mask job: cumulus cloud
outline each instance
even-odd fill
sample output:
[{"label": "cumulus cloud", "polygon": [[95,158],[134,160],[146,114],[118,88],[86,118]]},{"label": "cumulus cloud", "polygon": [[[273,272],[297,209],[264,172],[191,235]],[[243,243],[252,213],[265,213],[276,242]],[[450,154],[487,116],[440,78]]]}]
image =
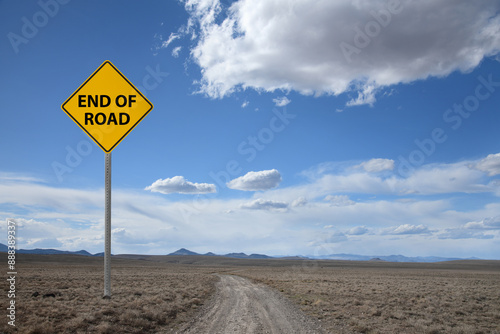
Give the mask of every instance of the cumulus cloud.
[{"label": "cumulus cloud", "polygon": [[[260,201],[210,197],[202,200],[189,198],[175,200],[143,191],[113,189],[113,223],[114,253],[163,254],[185,247],[200,252],[227,253],[233,251],[262,252],[268,254],[311,254],[317,251],[326,254],[342,252],[358,254],[360,248],[375,254],[399,252],[408,255],[433,255],[454,254],[465,257],[473,256],[498,259],[499,229],[495,228],[500,220],[500,205],[498,201],[486,202],[471,211],[452,200],[424,199],[418,195],[413,202],[399,202],[387,195],[381,200],[371,199],[365,202],[358,202],[354,207],[333,207],[322,201],[324,196],[316,198],[310,194],[303,194],[310,204],[289,211],[287,205],[302,195],[297,187],[288,187],[278,194],[276,189],[259,194]],[[102,252],[104,239],[102,188],[79,190],[51,186],[45,183],[18,181],[2,181],[0,185],[0,221],[11,218],[16,220],[20,238],[19,248],[54,247],[64,250],[76,250],[85,249],[93,253]],[[399,222],[419,227],[423,221],[431,232],[427,234],[405,234],[397,235],[385,233],[387,226],[394,226],[391,231],[400,226]],[[7,224],[0,224],[0,234],[7,235]],[[360,234],[364,229],[359,222],[369,222],[368,232]],[[458,221],[460,225],[456,229],[446,230],[451,226],[456,226]],[[472,199],[484,197],[471,194]],[[254,209],[243,209],[241,205],[249,207]],[[477,217],[492,217],[483,220]],[[319,242],[311,244],[314,239]]]},{"label": "cumulus cloud", "polygon": [[496,153],[498,154],[491,154],[489,155],[485,158],[481,160],[474,165],[472,166],[477,169],[488,173],[489,176],[493,176],[498,175],[500,174],[500,153]]},{"label": "cumulus cloud", "polygon": [[249,172],[243,176],[234,179],[227,183],[227,186],[232,189],[247,191],[253,191],[266,190],[274,188],[278,186],[282,179],[280,173],[275,169],[267,170],[255,172]]},{"label": "cumulus cloud", "polygon": [[281,97],[280,97],[273,99],[273,101],[277,107],[283,107],[287,105],[292,101],[285,96]]},{"label": "cumulus cloud", "polygon": [[480,221],[474,222],[469,222],[464,225],[465,230],[466,229],[487,230],[500,230],[500,216],[495,216],[497,217],[492,217],[484,219]]},{"label": "cumulus cloud", "polygon": [[249,101],[245,100],[242,104],[241,106],[242,108],[246,108],[249,104]]},{"label": "cumulus cloud", "polygon": [[404,225],[401,225],[387,230],[386,233],[389,234],[399,235],[412,234],[427,234],[431,233],[427,226],[421,225],[402,224]]},{"label": "cumulus cloud", "polygon": [[241,208],[245,209],[256,210],[278,210],[280,211],[285,210],[288,208],[288,204],[284,202],[269,200],[260,199],[256,199],[256,200],[241,205]]},{"label": "cumulus cloud", "polygon": [[357,226],[350,229],[345,233],[348,235],[363,235],[365,234],[369,231],[367,227],[363,226]]},{"label": "cumulus cloud", "polygon": [[214,193],[216,192],[216,188],[214,184],[202,183],[193,183],[188,181],[182,176],[175,176],[175,177],[163,179],[159,179],[149,186],[144,189],[153,192],[157,192],[165,194],[179,193],[184,194],[195,194]]},{"label": "cumulus cloud", "polygon": [[442,232],[438,234],[438,239],[491,239],[495,237],[490,233],[495,231],[500,230],[500,216],[486,218],[480,221],[472,221],[460,226],[456,228],[452,228],[443,230]]},{"label": "cumulus cloud", "polygon": [[355,168],[363,168],[365,171],[374,173],[389,170],[393,170],[394,168],[394,160],[377,158],[378,159],[373,159],[364,162],[359,165],[355,166]]},{"label": "cumulus cloud", "polygon": [[190,16],[187,26],[196,40],[192,52],[193,58],[201,69],[200,91],[214,98],[221,98],[240,88],[252,88],[265,91],[294,90],[304,94],[358,94],[346,104],[350,106],[374,103],[377,91],[391,85],[410,82],[431,77],[444,77],[457,70],[464,72],[472,70],[486,57],[497,55],[500,45],[500,3],[496,1],[480,0],[425,0],[421,1],[349,0],[340,1],[320,0],[236,0],[227,10],[223,10],[219,0],[186,0],[185,6]]}]

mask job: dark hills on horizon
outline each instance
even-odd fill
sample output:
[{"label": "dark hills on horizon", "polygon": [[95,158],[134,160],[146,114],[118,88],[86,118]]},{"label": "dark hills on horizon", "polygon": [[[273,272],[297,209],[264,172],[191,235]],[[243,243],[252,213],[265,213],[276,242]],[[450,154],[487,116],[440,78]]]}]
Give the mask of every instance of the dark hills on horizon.
[{"label": "dark hills on horizon", "polygon": [[261,254],[254,254],[248,255],[244,253],[230,253],[223,255],[218,255],[211,252],[206,253],[204,254],[200,254],[183,248],[180,249],[172,253],[167,254],[168,256],[173,255],[193,255],[214,256],[220,256],[234,258],[243,258],[260,259],[273,258],[273,257]]},{"label": "dark hills on horizon", "polygon": [[[244,253],[231,253],[220,255],[210,252],[203,254],[197,253],[184,248],[182,248],[174,252],[168,254],[165,256],[212,256],[233,258],[242,259],[267,259],[278,258],[285,259],[289,258],[294,259],[298,258],[303,259],[330,260],[363,261],[407,262],[425,262],[429,263],[434,262],[439,262],[461,260],[465,260],[462,258],[454,258],[436,257],[432,256],[428,257],[408,257],[401,255],[378,256],[378,255],[371,256],[351,254],[334,254],[318,256],[270,256],[263,254],[252,254],[248,255]],[[54,249],[43,249],[37,248],[35,249],[20,249],[16,250],[16,254],[32,254],[47,255],[68,254],[99,257],[104,255],[104,252],[93,254],[85,250],[73,251],[65,251]],[[0,243],[0,252],[7,252],[8,248],[5,244]],[[480,260],[477,258],[469,258],[466,260]]]}]

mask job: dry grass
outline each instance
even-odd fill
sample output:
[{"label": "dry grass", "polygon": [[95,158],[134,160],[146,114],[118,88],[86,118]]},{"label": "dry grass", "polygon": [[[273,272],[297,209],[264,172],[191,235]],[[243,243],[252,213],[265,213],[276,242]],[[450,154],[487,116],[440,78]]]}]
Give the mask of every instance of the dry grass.
[{"label": "dry grass", "polygon": [[259,268],[239,274],[274,287],[296,302],[307,313],[321,320],[324,327],[333,333],[492,333],[500,333],[500,267],[497,261],[494,265],[440,264],[383,264],[361,263],[354,264],[337,262],[333,265],[320,262],[320,266],[265,269]]},{"label": "dry grass", "polygon": [[[269,285],[282,292],[309,314],[321,320],[323,327],[333,333],[500,333],[500,261],[429,264],[407,264],[329,261],[277,260],[241,260],[229,258],[144,256],[113,257],[112,288],[112,300],[103,300],[103,259],[80,256],[52,256],[18,255],[17,300],[17,333],[162,333],[173,332],[184,322],[190,319],[213,292],[216,279],[211,273],[235,273]],[[0,323],[0,333],[12,332],[5,320]],[[3,284],[1,293],[6,297],[8,284]],[[5,311],[7,298],[1,298],[1,306]],[[0,261],[6,261],[5,254],[0,254]],[[43,298],[44,293],[56,296]],[[36,291],[40,295],[32,296]]]},{"label": "dry grass", "polygon": [[[112,259],[112,297],[109,301],[102,299],[103,291],[103,258],[70,257],[66,256],[63,263],[57,261],[62,257],[19,255],[18,262],[16,327],[19,333],[156,333],[169,330],[188,320],[207,297],[212,294],[216,278],[203,270],[143,261]],[[13,330],[3,320],[0,326],[0,332],[8,332]],[[42,297],[52,293],[55,297]],[[6,290],[3,295],[8,295]]]}]

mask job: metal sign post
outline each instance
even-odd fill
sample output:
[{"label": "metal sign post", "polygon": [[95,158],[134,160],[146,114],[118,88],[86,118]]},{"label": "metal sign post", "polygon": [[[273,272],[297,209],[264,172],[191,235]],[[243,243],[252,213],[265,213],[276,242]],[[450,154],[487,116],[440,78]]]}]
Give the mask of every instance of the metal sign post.
[{"label": "metal sign post", "polygon": [[111,299],[111,152],[144,118],[153,108],[153,104],[109,61],[105,61],[61,106],[62,110],[105,151],[105,241],[104,264],[104,298]]},{"label": "metal sign post", "polygon": [[111,296],[111,153],[106,153],[105,156],[105,241],[104,264],[104,298],[109,299]]}]

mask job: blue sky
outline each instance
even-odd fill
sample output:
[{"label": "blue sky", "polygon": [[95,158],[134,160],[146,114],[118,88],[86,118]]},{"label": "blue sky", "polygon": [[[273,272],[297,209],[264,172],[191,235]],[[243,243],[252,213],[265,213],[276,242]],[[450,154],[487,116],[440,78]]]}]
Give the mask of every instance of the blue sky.
[{"label": "blue sky", "polygon": [[[500,15],[500,1],[328,1],[246,0],[126,1],[0,1],[0,58],[2,114],[0,125],[0,220],[15,219],[18,223],[18,248],[53,248],[99,252],[103,251],[104,153],[61,109],[61,105],[105,60],[109,60],[154,104],[154,110],[113,150],[113,253],[165,254],[183,247],[199,252],[242,252],[276,255],[351,253],[374,255],[443,256],[497,258],[500,251],[500,112]],[[0,228],[6,240],[6,223]]]}]

